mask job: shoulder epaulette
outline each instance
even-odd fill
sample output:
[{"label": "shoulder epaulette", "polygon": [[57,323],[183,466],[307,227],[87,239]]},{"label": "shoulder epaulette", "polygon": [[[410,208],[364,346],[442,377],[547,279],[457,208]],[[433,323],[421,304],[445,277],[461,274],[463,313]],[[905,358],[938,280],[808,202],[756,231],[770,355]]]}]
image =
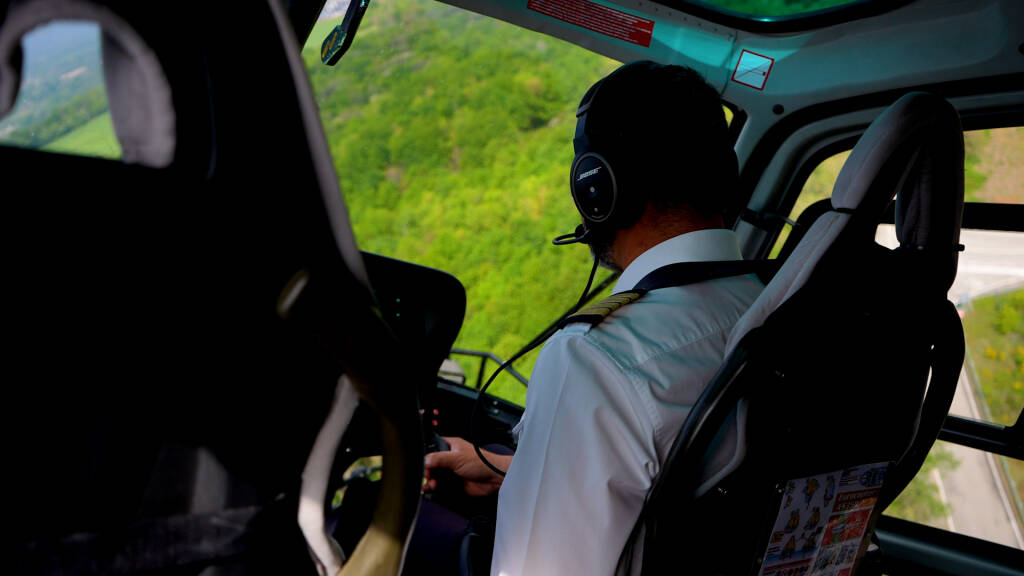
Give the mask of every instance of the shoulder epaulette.
[{"label": "shoulder epaulette", "polygon": [[561,328],[573,323],[587,323],[593,325],[599,324],[614,311],[637,300],[647,292],[639,290],[620,292],[587,307],[564,319],[560,325]]}]

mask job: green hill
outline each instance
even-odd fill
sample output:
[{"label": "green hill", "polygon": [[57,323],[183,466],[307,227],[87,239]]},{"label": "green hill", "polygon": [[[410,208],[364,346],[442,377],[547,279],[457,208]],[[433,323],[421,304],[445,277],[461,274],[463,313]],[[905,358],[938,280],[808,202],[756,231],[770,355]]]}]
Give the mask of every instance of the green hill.
[{"label": "green hill", "polygon": [[121,148],[115,136],[109,110],[94,118],[67,134],[52,141],[42,148],[49,151],[102,157],[114,159],[121,157]]},{"label": "green hill", "polygon": [[30,125],[17,127],[11,126],[14,130],[4,135],[2,142],[7,144],[34,149],[39,149],[62,137],[82,128],[85,124],[108,111],[108,106],[105,89],[101,84],[89,90],[63,101],[49,105],[43,110],[35,113],[43,119]]}]

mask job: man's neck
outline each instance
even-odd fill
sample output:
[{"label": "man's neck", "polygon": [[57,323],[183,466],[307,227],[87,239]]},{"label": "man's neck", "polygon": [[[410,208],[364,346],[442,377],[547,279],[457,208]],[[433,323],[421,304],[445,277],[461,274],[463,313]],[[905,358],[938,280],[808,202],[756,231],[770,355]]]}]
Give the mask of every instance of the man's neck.
[{"label": "man's neck", "polygon": [[631,227],[617,232],[612,248],[612,254],[615,262],[622,271],[638,257],[651,248],[669,239],[683,234],[700,230],[725,228],[721,217],[703,218],[695,214],[686,212],[676,212],[669,216],[648,205],[641,219]]}]

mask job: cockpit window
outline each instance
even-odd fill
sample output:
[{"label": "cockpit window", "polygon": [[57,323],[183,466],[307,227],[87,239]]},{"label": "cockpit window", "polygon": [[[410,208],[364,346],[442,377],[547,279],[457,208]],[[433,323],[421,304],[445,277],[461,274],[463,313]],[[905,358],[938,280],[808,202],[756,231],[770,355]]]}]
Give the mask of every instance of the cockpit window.
[{"label": "cockpit window", "polygon": [[[1004,204],[1024,204],[1024,163],[1019,162],[1024,148],[1024,126],[994,129],[965,132],[965,202],[972,202]],[[836,154],[822,161],[809,175],[789,214],[789,220],[796,220],[806,208],[818,201],[829,198],[840,171],[849,154],[849,151]],[[777,257],[788,236],[791,227],[787,224],[780,234],[771,252],[771,257]]]},{"label": "cockpit window", "polygon": [[121,152],[109,113],[100,53],[100,31],[96,24],[87,22],[61,21],[42,26],[22,38],[23,64],[21,83],[15,106],[0,122],[0,144],[70,154],[111,158],[121,158]]},{"label": "cockpit window", "polygon": [[[382,0],[368,10],[350,50],[333,68],[320,64],[320,45],[343,15],[328,13],[314,29],[303,52],[360,249],[449,271],[467,287],[467,316],[455,348],[489,352],[507,359],[577,301],[592,264],[586,246],[553,247],[552,237],[572,231],[580,223],[568,186],[576,108],[585,90],[620,63],[559,40],[440,3],[408,0]],[[522,405],[526,387],[504,372],[488,391]],[[479,357],[453,356],[472,386],[479,371]],[[530,374],[535,352],[514,364],[519,373]],[[487,375],[498,366],[488,361]]]}]

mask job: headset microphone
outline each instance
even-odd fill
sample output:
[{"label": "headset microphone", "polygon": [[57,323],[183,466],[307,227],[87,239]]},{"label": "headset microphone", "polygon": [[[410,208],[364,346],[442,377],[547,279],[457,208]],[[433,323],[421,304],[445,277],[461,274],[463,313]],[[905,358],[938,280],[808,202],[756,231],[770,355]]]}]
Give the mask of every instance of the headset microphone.
[{"label": "headset microphone", "polygon": [[584,225],[582,224],[577,226],[574,232],[558,236],[551,241],[555,245],[566,245],[576,243],[581,243],[588,244],[591,236],[591,231]]}]

